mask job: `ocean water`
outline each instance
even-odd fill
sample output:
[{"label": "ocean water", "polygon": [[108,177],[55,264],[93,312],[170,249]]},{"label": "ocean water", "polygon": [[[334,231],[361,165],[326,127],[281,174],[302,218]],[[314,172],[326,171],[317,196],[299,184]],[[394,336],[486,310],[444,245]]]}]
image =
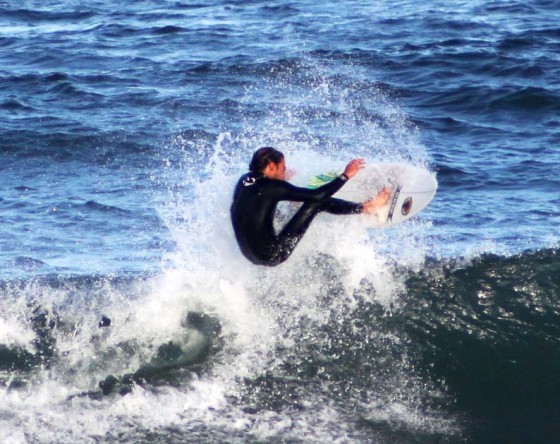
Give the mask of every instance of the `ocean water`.
[{"label": "ocean water", "polygon": [[[154,442],[163,443],[551,443],[560,441],[560,3],[556,0],[502,1],[360,1],[336,2],[193,1],[23,0],[0,3],[0,443]],[[409,162],[437,174],[439,190],[431,205],[412,221],[385,230],[364,229],[357,218],[317,219],[289,261],[273,269],[252,266],[238,252],[228,217],[233,187],[257,147],[270,144],[284,151],[300,185],[312,174],[342,168],[351,158],[364,157],[369,162]]]}]

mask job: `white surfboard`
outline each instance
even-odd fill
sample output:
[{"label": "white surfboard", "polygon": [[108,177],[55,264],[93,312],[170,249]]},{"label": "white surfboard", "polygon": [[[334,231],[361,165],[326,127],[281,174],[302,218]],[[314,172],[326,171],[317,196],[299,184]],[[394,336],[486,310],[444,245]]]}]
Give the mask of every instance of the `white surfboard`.
[{"label": "white surfboard", "polygon": [[[376,196],[377,192],[386,186],[391,192],[391,196],[387,204],[373,214],[364,216],[367,223],[373,227],[383,227],[403,222],[415,216],[429,204],[435,195],[438,184],[434,174],[420,167],[408,164],[391,164],[379,163],[368,165],[345,184],[333,197],[356,202],[363,202]],[[327,182],[330,174],[313,177],[310,181],[310,186],[315,187]]]}]

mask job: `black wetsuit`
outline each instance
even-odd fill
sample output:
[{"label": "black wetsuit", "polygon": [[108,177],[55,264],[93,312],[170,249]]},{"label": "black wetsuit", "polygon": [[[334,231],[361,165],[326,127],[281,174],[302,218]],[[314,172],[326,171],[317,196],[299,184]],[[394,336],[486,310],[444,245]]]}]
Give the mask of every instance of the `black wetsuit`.
[{"label": "black wetsuit", "polygon": [[[343,175],[316,189],[310,189],[297,187],[285,181],[266,178],[263,174],[248,173],[241,177],[234,191],[233,203],[231,207],[231,215],[234,232],[241,251],[246,258],[257,265],[275,266],[285,261],[290,255],[308,228],[313,219],[321,210],[334,214],[354,214],[361,213],[363,209],[362,205],[330,197],[343,186],[347,179]],[[301,207],[279,234],[276,234],[273,225],[274,216],[277,205],[281,201],[293,201],[304,202]]]}]

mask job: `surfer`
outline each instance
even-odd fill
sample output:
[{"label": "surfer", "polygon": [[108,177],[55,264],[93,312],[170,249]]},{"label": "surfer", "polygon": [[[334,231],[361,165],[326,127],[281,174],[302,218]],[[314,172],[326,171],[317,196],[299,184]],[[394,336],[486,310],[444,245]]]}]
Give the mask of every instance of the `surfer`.
[{"label": "surfer", "polygon": [[[240,178],[235,188],[231,210],[232,225],[241,251],[248,260],[257,265],[274,266],[283,262],[289,257],[317,214],[322,211],[339,215],[372,213],[385,204],[390,196],[390,191],[384,188],[374,198],[362,203],[355,203],[331,197],[366,164],[363,159],[355,159],[349,162],[343,173],[330,182],[315,189],[297,187],[286,181],[291,174],[287,171],[284,155],[279,151],[271,147],[257,149],[253,156],[247,173]],[[273,226],[274,214],[279,201],[292,201],[303,202],[302,206],[277,235]]]}]

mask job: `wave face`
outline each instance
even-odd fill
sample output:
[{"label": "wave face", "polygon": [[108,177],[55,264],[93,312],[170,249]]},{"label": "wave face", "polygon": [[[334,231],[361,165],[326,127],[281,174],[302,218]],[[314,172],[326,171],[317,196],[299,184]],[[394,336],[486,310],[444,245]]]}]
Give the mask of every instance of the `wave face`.
[{"label": "wave face", "polygon": [[[377,264],[378,269],[348,291],[348,275],[340,261],[328,255],[302,257],[293,267],[279,271],[282,278],[289,274],[293,279],[285,284],[266,273],[248,287],[226,281],[205,290],[218,296],[192,294],[201,288],[175,273],[154,280],[60,279],[3,288],[12,298],[2,303],[0,371],[6,437],[23,424],[27,427],[24,437],[32,441],[72,440],[76,436],[119,441],[124,429],[128,439],[179,440],[184,434],[199,442],[217,442],[228,439],[313,441],[341,435],[354,442],[443,442],[546,441],[556,433],[557,401],[560,389],[553,376],[559,371],[560,319],[557,295],[560,284],[560,259],[557,250],[545,250],[508,257],[486,255],[469,262],[431,262],[420,270],[389,262]],[[304,282],[306,286],[294,295],[287,290]],[[48,430],[34,423],[37,417],[50,424]],[[124,415],[128,418],[126,428],[117,421]],[[41,294],[40,302],[28,296]],[[78,415],[67,423],[68,414]]]},{"label": "wave face", "polygon": [[557,250],[544,250],[505,258],[488,254],[467,265],[447,264],[435,264],[407,279],[405,328],[412,341],[420,345],[422,363],[431,377],[443,381],[455,397],[457,411],[467,412],[477,424],[474,434],[475,442],[495,442],[505,440],[511,442],[547,441],[558,432],[555,422],[558,412],[556,400],[560,393],[560,386],[555,375],[559,368],[560,327],[558,293],[560,286],[560,258]]},{"label": "wave face", "polygon": [[[133,442],[332,442],[373,443],[554,442],[558,440],[558,264],[560,213],[558,136],[560,103],[558,6],[556,1],[375,2],[296,1],[284,4],[256,1],[165,2],[148,0],[118,8],[110,1],[45,0],[14,5],[0,1],[0,334],[0,441],[14,443]],[[299,186],[316,174],[341,170],[351,158],[362,157],[369,162],[406,162],[436,173],[440,187],[433,202],[411,222],[382,230],[366,229],[358,218],[317,218],[289,262],[270,270],[251,266],[239,253],[228,218],[232,188],[256,148],[270,144],[284,152]]]}]

